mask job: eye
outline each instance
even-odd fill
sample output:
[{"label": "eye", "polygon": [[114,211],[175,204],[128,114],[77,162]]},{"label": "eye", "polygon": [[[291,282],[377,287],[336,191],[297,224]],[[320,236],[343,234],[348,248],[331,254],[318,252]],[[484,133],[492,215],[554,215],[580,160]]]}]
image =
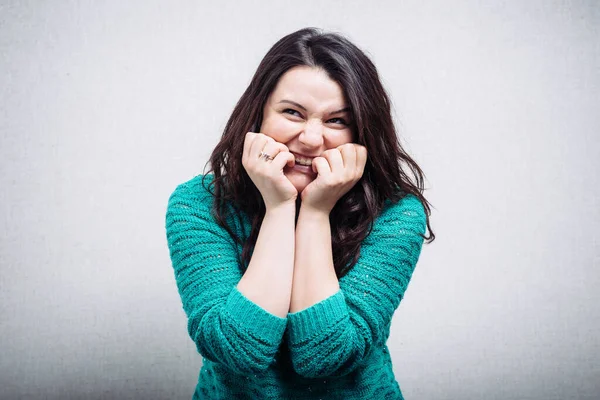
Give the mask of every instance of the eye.
[{"label": "eye", "polygon": [[345,119],[341,118],[333,118],[328,121],[328,122],[332,122],[336,124],[347,125],[347,123]]},{"label": "eye", "polygon": [[292,115],[299,117],[302,117],[302,115],[297,111],[293,109],[288,108],[286,109],[285,109],[281,112]]}]

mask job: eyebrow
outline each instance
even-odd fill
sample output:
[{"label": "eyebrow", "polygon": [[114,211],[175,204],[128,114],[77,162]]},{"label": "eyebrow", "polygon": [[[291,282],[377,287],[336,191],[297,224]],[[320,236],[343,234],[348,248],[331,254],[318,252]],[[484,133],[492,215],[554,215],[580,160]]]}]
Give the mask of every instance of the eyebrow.
[{"label": "eyebrow", "polygon": [[[292,104],[293,105],[305,111],[307,111],[307,109],[303,106],[300,104],[293,101],[284,99],[279,102],[279,104],[284,103]],[[351,108],[350,107],[346,107],[339,110],[328,113],[328,115],[331,115],[344,112],[350,112],[351,110]]]}]

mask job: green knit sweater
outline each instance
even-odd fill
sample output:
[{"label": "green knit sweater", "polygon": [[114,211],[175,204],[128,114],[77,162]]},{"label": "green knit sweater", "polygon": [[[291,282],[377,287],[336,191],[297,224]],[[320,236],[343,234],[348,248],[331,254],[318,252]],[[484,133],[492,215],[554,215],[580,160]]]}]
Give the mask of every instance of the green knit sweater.
[{"label": "green knit sweater", "polygon": [[[421,202],[412,194],[395,204],[388,202],[374,224],[372,232],[363,242],[357,264],[339,280],[340,291],[301,311],[289,313],[285,319],[272,314],[243,295],[236,287],[245,270],[239,261],[241,246],[233,242],[226,230],[217,224],[211,213],[213,197],[202,184],[201,174],[177,187],[170,196],[166,214],[166,234],[177,285],[188,320],[188,332],[203,360],[193,399],[333,399],[356,400],[402,399],[401,390],[394,376],[392,363],[386,342],[389,336],[392,317],[404,294],[420,254],[426,227],[426,216]],[[247,237],[251,225],[245,215],[242,222],[229,221],[238,234]],[[212,175],[206,175],[205,186],[212,180]]]}]

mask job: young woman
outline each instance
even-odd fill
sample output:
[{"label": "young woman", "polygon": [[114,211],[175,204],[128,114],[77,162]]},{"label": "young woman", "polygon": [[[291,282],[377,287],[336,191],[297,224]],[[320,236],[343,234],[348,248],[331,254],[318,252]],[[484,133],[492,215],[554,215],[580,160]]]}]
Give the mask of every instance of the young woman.
[{"label": "young woman", "polygon": [[[392,120],[389,101],[373,64],[362,51],[342,36],[310,28],[297,31],[280,39],[267,53],[229,119],[221,139],[210,157],[210,170],[178,186],[170,197],[166,217],[166,232],[177,285],[188,320],[188,331],[204,360],[193,399],[402,399],[402,394],[394,375],[387,345],[392,317],[404,294],[420,254],[424,239],[435,240],[429,224],[430,207],[423,195],[423,172],[401,147]],[[417,183],[413,183],[402,166],[409,169]]]}]

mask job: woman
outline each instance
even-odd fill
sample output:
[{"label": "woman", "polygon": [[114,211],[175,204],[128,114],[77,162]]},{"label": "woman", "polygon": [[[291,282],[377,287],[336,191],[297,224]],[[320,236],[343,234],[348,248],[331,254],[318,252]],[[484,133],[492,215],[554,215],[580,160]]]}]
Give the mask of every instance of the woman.
[{"label": "woman", "polygon": [[[311,29],[302,29],[279,40],[264,57],[250,84],[233,111],[221,139],[210,157],[210,174],[200,175],[178,186],[169,199],[166,220],[167,237],[179,292],[188,318],[188,331],[204,360],[193,399],[402,399],[402,395],[394,374],[386,342],[390,332],[391,319],[402,298],[419,256],[431,212],[423,194],[423,174],[417,164],[405,153],[398,141],[391,116],[389,100],[378,78],[376,68],[364,53],[342,36]],[[417,180],[415,185],[401,167],[404,162]],[[430,242],[435,237],[430,228]]]}]

